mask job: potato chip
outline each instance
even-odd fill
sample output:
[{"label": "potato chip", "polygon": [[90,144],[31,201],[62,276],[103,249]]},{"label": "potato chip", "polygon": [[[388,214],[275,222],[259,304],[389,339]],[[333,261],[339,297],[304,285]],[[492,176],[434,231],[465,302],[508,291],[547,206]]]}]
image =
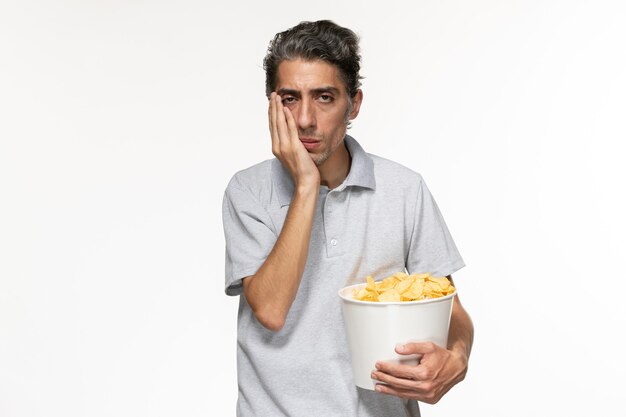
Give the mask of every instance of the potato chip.
[{"label": "potato chip", "polygon": [[401,295],[408,301],[417,300],[422,298],[424,290],[424,279],[415,279],[413,283],[409,289]]},{"label": "potato chip", "polygon": [[405,279],[399,282],[395,287],[396,290],[401,294],[405,293],[412,285],[414,283],[415,279],[416,278],[410,276]]},{"label": "potato chip", "polygon": [[387,289],[394,288],[396,284],[400,281],[400,280],[401,279],[394,276],[390,276],[382,280],[382,282],[377,286],[378,290],[382,290]]},{"label": "potato chip", "polygon": [[392,288],[384,292],[378,297],[378,301],[383,302],[397,302],[401,301],[401,295],[396,289]]},{"label": "potato chip", "polygon": [[385,278],[381,281],[374,281],[373,277],[369,276],[365,277],[367,282],[365,286],[353,291],[353,295],[354,299],[362,301],[379,302],[389,302],[412,301],[442,297],[454,293],[455,289],[446,277],[434,277],[427,273],[415,274],[409,275],[403,272],[399,272],[391,276]]}]

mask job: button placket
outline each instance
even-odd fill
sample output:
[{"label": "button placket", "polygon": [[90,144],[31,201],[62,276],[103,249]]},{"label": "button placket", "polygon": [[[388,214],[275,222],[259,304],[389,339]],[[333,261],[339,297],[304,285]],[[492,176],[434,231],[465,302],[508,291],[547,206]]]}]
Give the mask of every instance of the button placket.
[{"label": "button placket", "polygon": [[[338,191],[332,190],[327,196],[325,203],[325,211],[327,215],[325,217],[325,232],[327,239],[327,253],[328,257],[332,257],[340,255],[343,253],[341,242],[342,219],[338,215],[340,211],[337,206],[339,197]],[[332,212],[335,215],[331,215]]]}]

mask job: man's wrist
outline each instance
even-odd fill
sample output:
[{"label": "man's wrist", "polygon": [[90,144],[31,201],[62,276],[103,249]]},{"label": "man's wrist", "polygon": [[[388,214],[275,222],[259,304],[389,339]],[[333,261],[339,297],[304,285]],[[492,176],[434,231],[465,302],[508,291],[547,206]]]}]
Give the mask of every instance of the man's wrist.
[{"label": "man's wrist", "polygon": [[295,186],[295,193],[301,196],[305,196],[313,194],[317,195],[320,186],[319,179],[310,180],[302,180],[297,182]]}]

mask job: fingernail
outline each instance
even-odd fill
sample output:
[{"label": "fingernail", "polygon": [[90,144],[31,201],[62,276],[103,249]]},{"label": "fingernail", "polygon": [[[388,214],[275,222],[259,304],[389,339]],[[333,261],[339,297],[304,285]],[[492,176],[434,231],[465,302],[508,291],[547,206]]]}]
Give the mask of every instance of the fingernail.
[{"label": "fingernail", "polygon": [[381,392],[382,390],[382,388],[380,384],[376,384],[378,385],[375,385],[375,389],[377,392]]},{"label": "fingernail", "polygon": [[378,361],[375,365],[376,369],[381,369],[381,365]]},{"label": "fingernail", "polygon": [[373,371],[371,374],[371,378],[373,379],[377,379],[375,374]]},{"label": "fingernail", "polygon": [[397,344],[396,347],[396,351],[399,352],[404,352],[405,350],[405,345],[403,344]]}]

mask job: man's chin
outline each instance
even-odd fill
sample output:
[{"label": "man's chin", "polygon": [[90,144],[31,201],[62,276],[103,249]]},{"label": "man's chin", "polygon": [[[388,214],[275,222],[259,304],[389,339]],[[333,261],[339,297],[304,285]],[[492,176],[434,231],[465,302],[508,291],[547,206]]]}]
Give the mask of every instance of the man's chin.
[{"label": "man's chin", "polygon": [[315,155],[315,158],[312,154],[311,157],[316,166],[319,167],[325,163],[328,159],[329,155],[325,155],[324,154],[320,155]]}]

